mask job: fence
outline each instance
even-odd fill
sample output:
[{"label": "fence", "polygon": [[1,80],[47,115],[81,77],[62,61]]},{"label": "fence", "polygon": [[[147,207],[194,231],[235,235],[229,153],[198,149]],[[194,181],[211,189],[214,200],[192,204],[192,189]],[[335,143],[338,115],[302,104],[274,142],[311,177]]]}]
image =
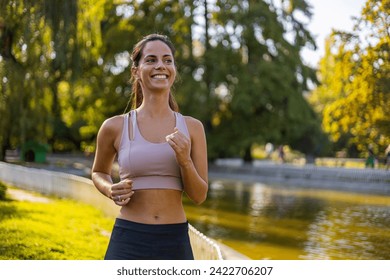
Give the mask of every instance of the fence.
[{"label": "fence", "polygon": [[[0,180],[8,184],[27,190],[38,192],[42,194],[71,198],[94,206],[102,211],[107,215],[112,216],[117,216],[120,207],[112,203],[112,201],[101,195],[93,185],[92,181],[89,179],[70,174],[65,173],[33,168],[29,168],[8,163],[0,162]],[[194,254],[195,259],[212,260],[219,260],[223,259],[220,247],[210,239],[190,225],[189,230],[189,234]]]}]

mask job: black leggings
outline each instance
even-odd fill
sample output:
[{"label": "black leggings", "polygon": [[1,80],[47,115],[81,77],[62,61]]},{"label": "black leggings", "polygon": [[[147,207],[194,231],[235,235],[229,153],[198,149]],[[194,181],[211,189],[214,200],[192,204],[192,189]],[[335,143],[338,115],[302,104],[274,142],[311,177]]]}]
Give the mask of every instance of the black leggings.
[{"label": "black leggings", "polygon": [[189,237],[188,232],[188,223],[170,224],[146,224],[138,223],[117,218],[114,225],[107,251],[105,256],[105,260],[192,260],[194,259]]}]

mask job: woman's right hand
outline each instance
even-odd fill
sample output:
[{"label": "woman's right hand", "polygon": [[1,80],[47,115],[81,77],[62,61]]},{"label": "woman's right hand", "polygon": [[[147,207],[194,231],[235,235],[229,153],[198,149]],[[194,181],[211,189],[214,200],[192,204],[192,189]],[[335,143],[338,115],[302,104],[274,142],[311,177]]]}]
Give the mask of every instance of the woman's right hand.
[{"label": "woman's right hand", "polygon": [[117,205],[122,206],[126,205],[130,200],[134,192],[132,189],[132,185],[133,181],[129,179],[126,179],[112,185],[110,189],[110,197]]}]

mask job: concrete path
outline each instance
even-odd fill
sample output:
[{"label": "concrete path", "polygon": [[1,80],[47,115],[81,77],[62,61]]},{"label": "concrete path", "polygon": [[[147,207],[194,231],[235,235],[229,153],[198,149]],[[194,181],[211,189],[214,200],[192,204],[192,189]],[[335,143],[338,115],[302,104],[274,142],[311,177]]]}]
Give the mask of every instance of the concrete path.
[{"label": "concrete path", "polygon": [[33,202],[42,203],[47,203],[51,202],[51,199],[48,198],[43,196],[26,191],[18,189],[12,188],[8,188],[7,191],[8,196],[12,199],[14,200],[23,201]]}]

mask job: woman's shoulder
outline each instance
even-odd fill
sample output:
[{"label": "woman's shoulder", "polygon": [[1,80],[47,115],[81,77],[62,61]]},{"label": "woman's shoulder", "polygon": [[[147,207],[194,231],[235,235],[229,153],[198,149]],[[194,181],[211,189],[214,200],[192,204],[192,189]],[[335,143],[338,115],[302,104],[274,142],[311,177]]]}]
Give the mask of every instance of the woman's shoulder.
[{"label": "woman's shoulder", "polygon": [[116,115],[105,120],[102,125],[101,127],[101,131],[113,133],[111,132],[117,132],[121,130],[123,126],[124,118],[125,115]]},{"label": "woman's shoulder", "polygon": [[191,116],[183,116],[185,120],[187,126],[189,130],[197,131],[202,130],[204,130],[203,123],[199,120]]}]

